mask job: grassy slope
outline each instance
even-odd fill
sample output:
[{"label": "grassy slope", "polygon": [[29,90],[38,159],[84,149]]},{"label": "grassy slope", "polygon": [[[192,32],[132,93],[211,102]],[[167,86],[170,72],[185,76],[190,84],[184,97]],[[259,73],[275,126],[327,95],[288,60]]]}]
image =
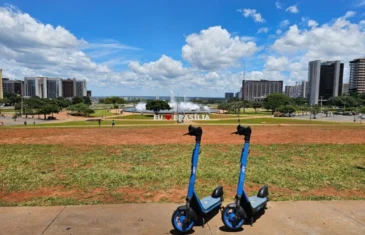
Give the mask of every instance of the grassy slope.
[{"label": "grassy slope", "polygon": [[[190,172],[190,158],[193,145],[137,145],[108,147],[104,146],[79,146],[67,147],[56,145],[0,145],[0,186],[0,205],[4,206],[15,205],[50,205],[136,202],[145,200],[137,196],[130,198],[119,190],[126,187],[140,190],[140,194],[153,196],[171,189],[178,189],[181,195],[173,201],[183,201]],[[250,194],[255,193],[253,189],[264,184],[269,184],[271,191],[271,200],[305,200],[328,199],[365,199],[351,194],[340,194],[344,192],[354,190],[365,192],[365,145],[289,145],[254,145],[251,149],[251,156],[248,163],[246,186]],[[226,189],[226,197],[233,199],[239,171],[239,159],[241,145],[203,145],[198,170],[196,188],[200,196],[209,195],[214,187],[218,184],[222,184]],[[51,195],[45,196],[37,196],[19,201],[7,202],[1,199],[1,195],[21,191],[35,190],[43,188],[59,188],[73,193],[63,197]],[[329,188],[337,192],[328,196],[318,195],[315,190]],[[151,201],[172,201],[167,196]],[[85,194],[89,196],[79,196]]]}]

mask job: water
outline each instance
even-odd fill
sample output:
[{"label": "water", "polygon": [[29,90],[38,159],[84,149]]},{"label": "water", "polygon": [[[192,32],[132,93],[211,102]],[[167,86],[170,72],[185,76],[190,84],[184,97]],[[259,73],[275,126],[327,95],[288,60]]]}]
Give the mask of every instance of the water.
[{"label": "water", "polygon": [[[168,102],[171,108],[170,110],[162,110],[161,113],[169,113],[178,111],[180,113],[208,113],[213,112],[211,111],[217,112],[217,110],[213,110],[211,109],[207,106],[203,106],[203,107],[197,104],[187,101],[186,100],[185,95],[184,97],[184,101],[182,102],[177,102],[174,95],[173,91],[170,91],[170,102]],[[136,105],[135,110],[138,112],[142,113],[150,111],[146,109],[146,102],[141,102]]]}]

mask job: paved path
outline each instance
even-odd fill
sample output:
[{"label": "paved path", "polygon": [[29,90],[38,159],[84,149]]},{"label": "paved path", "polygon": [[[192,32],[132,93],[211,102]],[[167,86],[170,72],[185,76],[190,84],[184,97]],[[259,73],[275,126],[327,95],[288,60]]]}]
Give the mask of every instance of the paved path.
[{"label": "paved path", "polygon": [[[112,205],[78,206],[32,207],[0,207],[0,234],[25,234],[68,235],[85,234],[89,235],[100,234],[174,234],[170,220],[176,204],[128,204]],[[194,227],[194,234],[268,234],[272,235],[283,234],[365,234],[365,201],[302,201],[298,202],[269,202],[267,212],[254,223],[253,227],[245,225],[243,231],[236,233],[229,233],[222,230],[222,224],[219,214],[206,224],[204,228],[200,227]]]}]

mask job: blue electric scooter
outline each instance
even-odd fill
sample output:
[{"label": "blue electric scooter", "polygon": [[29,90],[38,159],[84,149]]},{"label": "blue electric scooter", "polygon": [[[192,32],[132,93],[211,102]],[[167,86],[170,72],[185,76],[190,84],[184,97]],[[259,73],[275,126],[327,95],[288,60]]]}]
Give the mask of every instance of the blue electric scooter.
[{"label": "blue electric scooter", "polygon": [[237,230],[241,228],[245,221],[247,221],[252,225],[255,216],[261,213],[265,210],[268,199],[268,186],[263,186],[258,192],[257,196],[252,196],[248,198],[244,190],[244,184],[247,161],[249,153],[249,149],[251,133],[252,132],[250,127],[244,127],[238,124],[237,131],[232,133],[233,134],[243,135],[245,142],[241,154],[241,164],[238,184],[236,197],[235,198],[235,202],[228,205],[224,209],[222,213],[222,219],[225,226],[231,230]]},{"label": "blue electric scooter", "polygon": [[222,203],[223,199],[223,187],[221,186],[217,187],[213,192],[211,196],[206,197],[200,200],[194,188],[195,183],[198,160],[200,152],[200,144],[203,131],[200,127],[192,127],[190,124],[188,131],[185,135],[195,136],[196,143],[192,154],[191,167],[191,172],[187,196],[186,201],[186,205],[178,207],[174,212],[172,216],[172,224],[176,231],[180,233],[189,233],[192,229],[194,225],[199,223],[203,226],[208,220],[218,213]]}]

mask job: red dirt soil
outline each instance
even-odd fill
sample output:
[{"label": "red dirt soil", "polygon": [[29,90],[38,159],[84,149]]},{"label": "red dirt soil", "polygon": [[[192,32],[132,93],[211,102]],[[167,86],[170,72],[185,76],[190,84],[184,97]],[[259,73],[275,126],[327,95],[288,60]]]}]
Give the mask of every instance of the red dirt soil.
[{"label": "red dirt soil", "polygon": [[[171,144],[194,143],[193,137],[182,136],[187,131],[187,126],[180,126],[178,127],[150,127],[128,128],[51,128],[28,129],[26,128],[14,129],[0,129],[0,144],[52,144],[75,145],[113,145],[136,144]],[[365,143],[365,128],[350,128],[326,126],[254,126],[251,139],[251,143],[256,144],[314,143],[331,143],[340,144]],[[203,126],[203,144],[241,144],[244,138],[229,134],[235,130],[235,126]]]}]

